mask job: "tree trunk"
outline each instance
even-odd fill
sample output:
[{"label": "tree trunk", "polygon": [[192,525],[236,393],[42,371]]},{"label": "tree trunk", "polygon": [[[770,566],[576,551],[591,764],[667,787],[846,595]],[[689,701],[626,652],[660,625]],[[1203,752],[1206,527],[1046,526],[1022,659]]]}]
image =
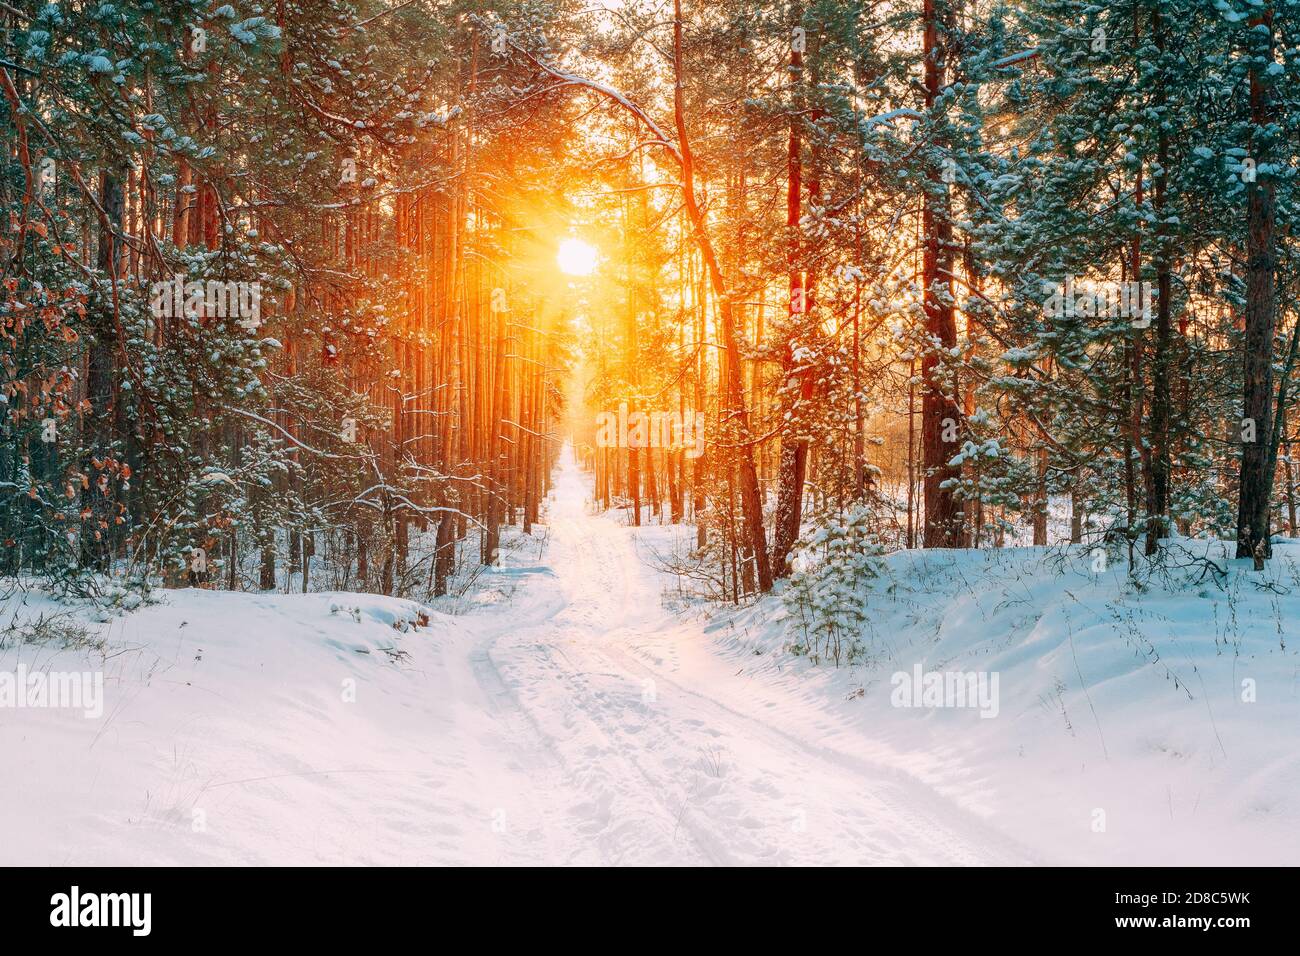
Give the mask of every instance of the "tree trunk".
[{"label": "tree trunk", "polygon": [[[1272,434],[1272,365],[1275,328],[1275,268],[1276,256],[1275,189],[1272,177],[1261,173],[1257,181],[1248,185],[1246,305],[1245,314],[1243,419],[1253,420],[1255,441],[1243,443],[1240,467],[1236,557],[1260,560],[1271,556],[1269,533],[1272,477],[1267,437]],[[1272,63],[1272,12],[1255,19],[1251,35],[1259,45],[1250,74],[1250,111],[1255,133],[1252,152],[1257,168],[1269,161],[1269,151],[1260,133],[1271,121],[1270,85],[1258,63]]]},{"label": "tree trunk", "polygon": [[[924,484],[924,546],[928,548],[959,547],[962,542],[961,518],[953,488],[944,486],[957,479],[960,470],[948,464],[956,452],[960,415],[956,400],[955,383],[943,381],[944,365],[932,347],[926,350],[922,363],[923,394],[922,405],[922,453],[925,467]],[[927,170],[922,223],[924,248],[922,273],[927,336],[945,350],[956,345],[956,328],[952,295],[952,229],[947,192],[938,163],[931,161]],[[947,0],[924,0],[925,102],[933,123],[938,119],[933,111],[945,81],[947,39],[952,27],[952,13]],[[944,137],[939,136],[934,146],[941,147]]]},{"label": "tree trunk", "polygon": [[746,543],[753,563],[759,591],[764,592],[771,590],[772,578],[763,519],[763,506],[755,462],[755,451],[744,394],[742,370],[732,297],[720,270],[695,191],[694,162],[685,121],[681,0],[674,0],[674,115],[678,135],[685,207],[712,286],[719,303],[721,342],[725,354],[724,408],[729,427],[723,432],[731,437],[739,467],[741,502]]},{"label": "tree trunk", "polygon": [[[791,42],[790,79],[793,92],[789,124],[787,158],[787,250],[788,292],[786,337],[782,359],[782,393],[779,398],[784,410],[778,471],[778,493],[775,520],[772,562],[773,576],[781,579],[790,573],[789,555],[798,537],[802,520],[802,500],[807,464],[807,441],[801,420],[804,384],[808,381],[807,373],[799,369],[794,347],[807,313],[807,297],[804,283],[800,228],[801,216],[802,170],[800,125],[803,121],[803,56],[799,44]],[[797,25],[802,16],[802,8],[796,5],[791,20]]]},{"label": "tree trunk", "polygon": [[[111,293],[96,304],[92,340],[88,357],[86,393],[91,405],[89,439],[87,444],[93,451],[82,464],[82,473],[90,479],[81,496],[82,508],[90,512],[81,525],[80,546],[82,566],[106,572],[110,553],[107,529],[111,520],[111,493],[99,487],[100,470],[94,467],[93,460],[107,456],[113,443],[113,424],[116,418],[114,403],[116,302],[115,293]],[[115,286],[120,276],[121,252],[118,238],[123,224],[124,194],[120,168],[102,170],[100,178],[100,200],[104,213],[97,249],[97,265]]]},{"label": "tree trunk", "polygon": [[[1158,140],[1158,168],[1154,181],[1154,209],[1156,217],[1156,241],[1155,260],[1157,283],[1156,339],[1152,375],[1150,482],[1148,486],[1146,552],[1149,557],[1158,551],[1159,540],[1167,534],[1171,473],[1170,433],[1172,401],[1170,368],[1172,346],[1171,253],[1165,220],[1167,201],[1167,168],[1169,161],[1168,135],[1162,127]],[[1158,13],[1153,13],[1152,26],[1157,49],[1163,51],[1165,46],[1164,28]],[[1162,79],[1158,79],[1157,104],[1163,106],[1165,99]]]}]

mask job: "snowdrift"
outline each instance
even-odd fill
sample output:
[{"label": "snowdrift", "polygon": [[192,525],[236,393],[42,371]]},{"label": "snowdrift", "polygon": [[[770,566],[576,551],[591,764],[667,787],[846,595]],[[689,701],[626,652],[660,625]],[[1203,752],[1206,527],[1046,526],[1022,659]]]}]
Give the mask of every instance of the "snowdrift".
[{"label": "snowdrift", "polygon": [[[1175,539],[1164,569],[1133,585],[1122,563],[1097,559],[1093,550],[1025,548],[977,551],[911,551],[888,555],[883,574],[862,590],[869,622],[861,636],[867,662],[839,669],[789,652],[803,641],[799,617],[775,598],[716,620],[710,628],[718,648],[747,671],[804,698],[817,695],[839,718],[826,732],[828,744],[874,758],[921,780],[1042,854],[1045,861],[1108,864],[1300,863],[1300,628],[1300,541],[1282,540],[1265,573],[1229,558],[1222,543]],[[996,715],[976,706],[917,706],[916,674],[989,675],[997,681]]]},{"label": "snowdrift", "polygon": [[[408,601],[361,594],[258,595],[193,589],[163,592],[163,603],[97,624],[93,610],[74,613],[35,594],[10,597],[0,624],[10,627],[0,651],[0,672],[102,670],[105,712],[97,721],[68,708],[0,707],[0,864],[66,865],[403,862],[403,836],[425,835],[418,848],[435,846],[438,827],[456,828],[474,789],[472,773],[461,773],[466,756],[439,746],[449,729],[464,719],[440,658],[455,637],[457,621]],[[23,634],[43,619],[84,640],[23,643]],[[463,791],[434,800],[434,789],[459,775]]]},{"label": "snowdrift", "polygon": [[[485,575],[475,610],[452,617],[408,601],[358,594],[275,595],[186,590],[105,622],[32,593],[11,595],[0,614],[0,672],[102,673],[102,715],[68,707],[0,707],[0,864],[365,864],[661,862],[884,863],[1293,864],[1300,861],[1300,671],[1292,623],[1300,612],[1300,543],[1285,540],[1263,574],[1224,557],[1221,545],[1175,541],[1169,569],[1136,587],[1115,563],[1098,574],[1089,550],[1022,549],[894,553],[860,597],[867,614],[862,663],[837,668],[789,650],[801,640],[799,621],[778,595],[739,610],[691,606],[666,594],[678,583],[646,561],[684,529],[619,527],[608,518],[582,514],[580,500],[557,518],[546,554],[526,553]],[[975,677],[968,706],[938,706],[910,682],[953,673]]]}]

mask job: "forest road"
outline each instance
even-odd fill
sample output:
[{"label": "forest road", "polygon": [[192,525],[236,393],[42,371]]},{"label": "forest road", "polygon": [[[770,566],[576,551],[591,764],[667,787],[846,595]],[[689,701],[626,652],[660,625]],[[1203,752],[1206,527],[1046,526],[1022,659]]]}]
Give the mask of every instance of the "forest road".
[{"label": "forest road", "polygon": [[816,698],[736,667],[715,650],[706,620],[676,615],[663,605],[665,578],[633,530],[589,508],[586,477],[565,449],[548,509],[549,539],[541,560],[505,607],[483,619],[469,662],[514,769],[523,773],[538,851],[550,863],[673,864],[1012,865],[1043,861],[918,779],[872,758],[871,741]]}]

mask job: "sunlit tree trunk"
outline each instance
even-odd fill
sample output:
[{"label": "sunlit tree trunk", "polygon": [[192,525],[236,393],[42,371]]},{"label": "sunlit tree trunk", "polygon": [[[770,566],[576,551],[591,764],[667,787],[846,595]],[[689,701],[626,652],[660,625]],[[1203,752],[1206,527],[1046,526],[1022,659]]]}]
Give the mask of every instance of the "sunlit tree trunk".
[{"label": "sunlit tree trunk", "polygon": [[772,578],[763,519],[763,505],[755,462],[755,450],[745,398],[738,338],[732,297],[720,269],[696,195],[694,162],[685,119],[681,0],[674,0],[674,114],[681,160],[683,188],[686,211],[719,305],[719,323],[725,357],[724,412],[730,427],[723,433],[731,436],[739,468],[739,479],[744,528],[749,560],[753,562],[758,589],[763,592],[771,590]]},{"label": "sunlit tree trunk", "polygon": [[[808,310],[807,294],[804,283],[800,228],[802,203],[802,148],[801,125],[804,121],[803,72],[803,45],[797,40],[791,44],[789,75],[793,92],[787,144],[786,241],[788,292],[786,337],[782,357],[782,394],[780,399],[787,428],[781,433],[778,473],[778,491],[773,538],[772,568],[774,577],[785,577],[789,572],[789,555],[798,537],[801,523],[803,489],[807,468],[807,440],[800,417],[809,378],[795,354],[795,345]],[[796,4],[791,21],[797,25],[802,16],[802,8]]]}]

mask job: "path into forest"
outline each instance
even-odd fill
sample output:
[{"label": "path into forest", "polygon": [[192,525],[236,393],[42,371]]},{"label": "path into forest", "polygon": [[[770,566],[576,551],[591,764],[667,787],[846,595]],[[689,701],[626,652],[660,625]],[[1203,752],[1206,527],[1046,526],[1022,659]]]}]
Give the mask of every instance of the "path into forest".
[{"label": "path into forest", "polygon": [[[610,514],[592,514],[587,500],[588,480],[565,450],[549,507],[549,539],[542,561],[506,608],[492,613],[470,654],[473,671],[511,765],[527,771],[526,800],[514,801],[539,857],[547,862],[726,864],[1011,864],[1030,861],[1030,855],[924,784],[872,760],[860,728],[846,728],[814,698],[743,673],[712,650],[705,622],[677,617],[663,605],[663,581],[633,531]],[[508,839],[516,812],[501,808],[497,827]]]},{"label": "path into forest", "polygon": [[[961,792],[940,793],[901,766],[957,765],[957,754],[895,752],[871,736],[863,709],[827,695],[825,686],[735,641],[727,619],[665,608],[665,578],[649,554],[688,528],[623,526],[620,513],[595,514],[586,502],[589,480],[565,452],[543,529],[531,540],[515,535],[503,565],[481,578],[474,611],[393,630],[422,612],[413,601],[356,593],[273,594],[186,589],[103,625],[105,698],[101,716],[86,720],[79,711],[24,708],[0,710],[0,760],[12,784],[0,789],[0,864],[52,865],[195,864],[943,864],[1020,863],[1037,859],[953,801],[981,791],[980,781],[957,774]],[[89,666],[82,651],[16,643],[0,648],[0,671],[24,666],[71,671]],[[30,617],[67,611],[19,595],[9,609]]]}]

